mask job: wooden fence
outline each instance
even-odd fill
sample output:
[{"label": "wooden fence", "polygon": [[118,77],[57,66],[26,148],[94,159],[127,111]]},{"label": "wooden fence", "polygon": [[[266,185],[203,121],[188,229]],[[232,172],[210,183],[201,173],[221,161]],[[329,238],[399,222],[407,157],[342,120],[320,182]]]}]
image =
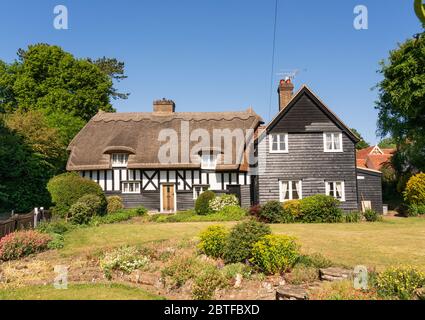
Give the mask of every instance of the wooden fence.
[{"label": "wooden fence", "polygon": [[36,226],[38,222],[42,221],[46,221],[50,220],[51,216],[50,212],[47,210],[40,210],[36,208],[28,214],[16,214],[12,216],[6,220],[0,221],[0,239],[5,236],[13,232],[21,230],[32,229]]}]

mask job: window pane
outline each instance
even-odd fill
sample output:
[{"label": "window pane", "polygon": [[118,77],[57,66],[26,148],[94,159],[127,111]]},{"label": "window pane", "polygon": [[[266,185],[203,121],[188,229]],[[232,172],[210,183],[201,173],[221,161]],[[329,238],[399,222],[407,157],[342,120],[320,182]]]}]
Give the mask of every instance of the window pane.
[{"label": "window pane", "polygon": [[342,199],[343,195],[342,184],[342,182],[338,182],[334,185],[336,185],[336,198],[338,199]]},{"label": "window pane", "polygon": [[292,182],[292,199],[299,199],[300,197],[299,198],[300,187],[300,183],[299,181],[295,182],[296,181]]},{"label": "window pane", "polygon": [[325,139],[326,148],[327,150],[331,150],[332,148],[332,134],[326,134]]},{"label": "window pane", "polygon": [[280,136],[279,134],[280,142],[280,150],[282,151],[286,150],[286,143],[285,134],[281,134]]},{"label": "window pane", "polygon": [[334,134],[334,150],[340,150],[341,148],[341,143],[340,138],[341,138],[339,134]]},{"label": "window pane", "polygon": [[289,182],[287,181],[282,181],[281,184],[282,199],[285,200],[289,200]]}]

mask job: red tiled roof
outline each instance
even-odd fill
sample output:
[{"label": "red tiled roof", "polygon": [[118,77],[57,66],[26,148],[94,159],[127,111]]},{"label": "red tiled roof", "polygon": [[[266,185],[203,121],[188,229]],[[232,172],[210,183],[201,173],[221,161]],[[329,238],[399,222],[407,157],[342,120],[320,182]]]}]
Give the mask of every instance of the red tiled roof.
[{"label": "red tiled roof", "polygon": [[379,148],[384,154],[376,154],[372,153],[376,146],[371,146],[357,151],[357,166],[360,167],[367,168],[375,170],[380,170],[385,163],[389,162],[391,158],[395,151],[395,149],[389,149],[391,148],[383,149]]},{"label": "red tiled roof", "polygon": [[364,159],[357,159],[357,167],[367,168],[366,164],[366,160]]},{"label": "red tiled roof", "polygon": [[390,160],[391,156],[392,155],[385,154],[383,155],[369,155],[366,161],[366,164],[367,168],[373,169],[376,170],[380,170],[384,164],[388,162]]},{"label": "red tiled roof", "polygon": [[367,157],[374,148],[376,146],[371,146],[366,148],[365,148],[357,151],[357,158],[360,159],[366,159]]}]

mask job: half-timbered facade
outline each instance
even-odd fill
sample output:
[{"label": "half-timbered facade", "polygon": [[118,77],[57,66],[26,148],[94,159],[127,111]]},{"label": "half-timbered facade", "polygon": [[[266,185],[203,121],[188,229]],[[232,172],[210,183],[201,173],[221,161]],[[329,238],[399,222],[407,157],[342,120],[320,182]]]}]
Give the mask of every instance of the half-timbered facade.
[{"label": "half-timbered facade", "polygon": [[[248,207],[252,202],[249,188],[251,181],[248,164],[244,162],[246,154],[246,145],[238,143],[236,135],[232,138],[236,131],[246,133],[254,132],[263,120],[250,109],[240,112],[215,112],[182,113],[176,112],[173,101],[162,100],[154,102],[154,111],[150,113],[99,113],[82,129],[69,146],[70,155],[67,167],[68,171],[77,171],[82,176],[97,182],[108,195],[121,195],[127,208],[143,205],[150,210],[162,212],[171,212],[193,208],[196,198],[204,191],[208,189],[220,194],[229,192],[229,187],[235,187],[239,195],[243,197],[240,202]],[[169,153],[175,152],[175,159],[161,159],[161,149],[171,143]],[[205,142],[193,152],[201,137],[209,141]],[[213,143],[213,138],[218,136],[220,141]],[[225,143],[231,144],[226,149]],[[225,161],[230,155],[230,160]]]}]

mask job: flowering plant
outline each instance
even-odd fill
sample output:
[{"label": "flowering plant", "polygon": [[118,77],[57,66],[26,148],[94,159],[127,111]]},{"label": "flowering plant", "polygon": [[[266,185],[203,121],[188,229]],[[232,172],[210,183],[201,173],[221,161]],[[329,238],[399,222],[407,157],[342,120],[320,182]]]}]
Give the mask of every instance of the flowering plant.
[{"label": "flowering plant", "polygon": [[52,239],[49,235],[45,234],[32,230],[25,231],[20,231],[12,233],[4,237],[0,241],[0,261],[6,261],[16,259],[35,253],[43,251],[48,249],[48,244]]},{"label": "flowering plant", "polygon": [[230,206],[238,206],[239,202],[236,196],[232,194],[229,195],[225,194],[223,195],[215,198],[210,201],[209,204],[210,209],[215,212],[218,212],[224,209],[225,207]]}]

